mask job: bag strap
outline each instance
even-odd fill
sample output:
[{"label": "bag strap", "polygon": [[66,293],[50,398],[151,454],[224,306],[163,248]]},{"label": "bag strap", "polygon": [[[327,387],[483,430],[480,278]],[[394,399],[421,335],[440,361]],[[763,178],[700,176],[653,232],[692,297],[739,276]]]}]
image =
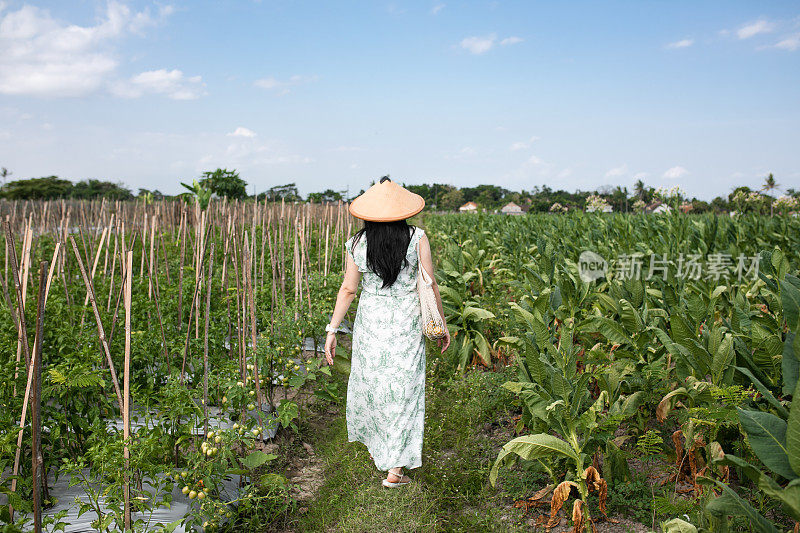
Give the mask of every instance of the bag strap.
[{"label": "bag strap", "polygon": [[423,281],[426,285],[432,285],[432,279],[423,265],[421,261],[421,257],[419,251],[419,239],[416,246],[418,257],[418,273],[421,277]]}]

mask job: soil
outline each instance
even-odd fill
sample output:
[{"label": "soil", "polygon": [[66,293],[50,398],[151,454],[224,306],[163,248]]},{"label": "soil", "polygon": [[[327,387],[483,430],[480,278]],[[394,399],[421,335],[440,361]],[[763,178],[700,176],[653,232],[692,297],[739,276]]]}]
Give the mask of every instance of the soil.
[{"label": "soil", "polygon": [[[599,521],[595,523],[595,529],[596,533],[647,533],[653,530],[651,528],[633,520],[622,517],[612,517],[611,521]],[[558,525],[550,529],[550,533],[572,533],[573,527],[567,524],[567,520],[563,518]],[[536,523],[535,519],[531,519],[526,523],[535,528]],[[545,527],[541,527],[533,531],[545,531]],[[588,532],[592,528],[587,528]]]},{"label": "soil", "polygon": [[294,456],[286,473],[286,476],[291,486],[291,494],[297,501],[301,509],[306,502],[313,500],[318,490],[324,483],[324,473],[325,463],[316,454],[311,446],[303,441],[302,445],[305,450],[305,455],[301,457]]},{"label": "soil", "polygon": [[[313,448],[309,443],[301,441],[301,447],[297,446],[292,454],[285,475],[290,485],[291,496],[297,501],[299,513],[304,513],[307,509],[307,503],[313,500],[325,481],[325,461],[318,456]],[[312,416],[309,427],[311,432],[323,431],[329,421],[339,415],[337,408],[332,408]]]}]

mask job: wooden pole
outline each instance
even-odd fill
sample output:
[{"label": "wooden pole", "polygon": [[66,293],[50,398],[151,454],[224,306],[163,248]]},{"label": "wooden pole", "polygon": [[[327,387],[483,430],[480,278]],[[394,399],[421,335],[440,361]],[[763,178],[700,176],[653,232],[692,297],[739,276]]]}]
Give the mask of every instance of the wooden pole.
[{"label": "wooden pole", "polygon": [[[70,235],[70,241],[77,259],[80,271],[87,289],[87,293],[93,309],[96,320],[98,331],[98,335],[108,363],[113,385],[120,410],[122,410],[124,405],[123,399],[107,340],[98,308],[92,283],[88,276],[82,260],[76,243],[74,237]],[[126,276],[131,277],[131,271],[127,269]]]},{"label": "wooden pole", "polygon": [[43,462],[41,439],[41,366],[43,335],[44,314],[46,298],[46,288],[48,273],[48,265],[47,261],[41,261],[40,269],[39,291],[37,309],[36,334],[34,348],[34,354],[30,372],[33,378],[32,383],[31,411],[32,451],[33,511],[33,523],[35,533],[40,533],[42,529],[42,497],[41,490],[43,482],[42,476]]},{"label": "wooden pole", "polygon": [[[131,348],[131,310],[132,288],[132,277],[127,275],[125,281],[125,294],[124,298],[125,314],[125,338],[124,371],[123,385],[124,389],[123,418],[123,430],[124,446],[123,450],[124,466],[124,522],[126,531],[131,531],[131,505],[129,472],[130,468],[130,451],[129,447],[130,433],[130,370]],[[131,273],[133,252],[128,250],[126,261],[126,272]]]},{"label": "wooden pole", "polygon": [[183,313],[182,315],[183,292],[183,276],[185,256],[186,240],[186,225],[187,219],[185,207],[184,207],[181,219],[181,226],[179,231],[181,244],[179,276],[178,285],[178,302],[177,306],[178,322],[178,331],[182,331],[182,321]]},{"label": "wooden pole", "polygon": [[251,328],[252,356],[257,404],[257,413],[259,426],[263,428],[261,409],[263,401],[260,386],[260,382],[257,353],[257,335],[255,309],[254,288],[251,265],[253,262],[253,258],[247,246],[248,242],[248,236],[246,232],[245,237],[244,261],[245,260],[246,281],[245,290],[249,298],[249,308]]},{"label": "wooden pole", "polygon": [[212,280],[215,244],[212,238],[210,245],[208,272],[206,283],[207,284],[205,308],[204,341],[204,380],[203,389],[204,399],[203,403],[204,411],[204,424],[205,434],[207,435],[209,431],[208,400],[208,384],[209,362],[209,337],[210,311],[212,287]]}]

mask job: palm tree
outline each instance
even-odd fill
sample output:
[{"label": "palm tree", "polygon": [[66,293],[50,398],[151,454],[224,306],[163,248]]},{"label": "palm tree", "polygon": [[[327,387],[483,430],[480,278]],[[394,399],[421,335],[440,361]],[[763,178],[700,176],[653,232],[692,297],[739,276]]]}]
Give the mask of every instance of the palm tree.
[{"label": "palm tree", "polygon": [[645,197],[646,195],[646,187],[643,181],[639,178],[634,185],[634,192],[636,196],[637,196],[639,200],[646,201]]},{"label": "palm tree", "polygon": [[[763,185],[761,190],[767,193],[771,192],[773,190],[778,189],[779,185],[776,181],[772,173],[770,173],[765,179],[764,185]],[[770,201],[770,215],[773,216],[773,208],[772,201]]]}]

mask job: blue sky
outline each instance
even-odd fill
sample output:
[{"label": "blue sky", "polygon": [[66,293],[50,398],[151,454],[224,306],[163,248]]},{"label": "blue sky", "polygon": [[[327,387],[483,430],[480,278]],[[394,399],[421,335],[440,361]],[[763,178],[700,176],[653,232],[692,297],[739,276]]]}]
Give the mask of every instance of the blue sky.
[{"label": "blue sky", "polygon": [[0,164],[20,178],[55,174],[69,179],[101,178],[175,194],[181,182],[218,167],[237,168],[255,191],[295,181],[303,194],[329,188],[359,190],[386,172],[404,183],[441,182],[464,186],[492,183],[517,190],[546,185],[573,191],[620,184],[631,189],[637,178],[652,186],[679,186],[691,196],[707,199],[726,194],[736,185],[760,186],[769,171],[784,188],[800,188],[800,2],[482,2],[415,2],[187,1],[0,1]]}]

